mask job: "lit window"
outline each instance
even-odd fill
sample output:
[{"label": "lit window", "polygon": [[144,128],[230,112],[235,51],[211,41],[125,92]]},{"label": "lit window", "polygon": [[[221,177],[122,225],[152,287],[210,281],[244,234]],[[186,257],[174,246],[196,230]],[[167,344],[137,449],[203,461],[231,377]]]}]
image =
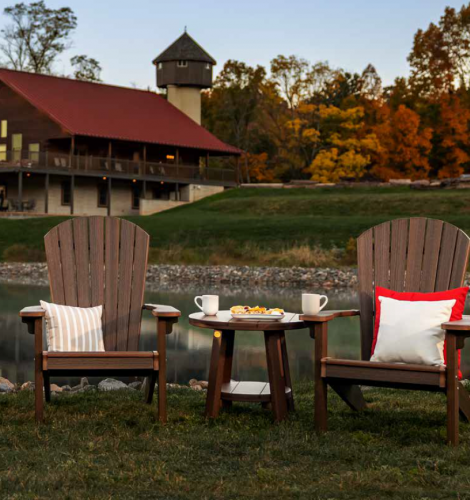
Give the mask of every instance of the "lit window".
[{"label": "lit window", "polygon": [[168,155],[170,154],[166,155],[166,159],[169,160],[174,160],[175,158],[175,156],[173,155]]},{"label": "lit window", "polygon": [[7,122],[8,124],[7,120],[2,120],[1,123],[1,132],[0,134],[1,138],[6,138],[7,136],[7,131],[8,127]]},{"label": "lit window", "polygon": [[0,144],[0,161],[7,161],[7,145],[5,144]]},{"label": "lit window", "polygon": [[210,63],[206,63],[206,69],[209,70],[211,69],[211,64]]},{"label": "lit window", "polygon": [[186,67],[188,66],[188,62],[185,60],[181,60],[177,62],[177,66],[180,67]]},{"label": "lit window", "polygon": [[40,144],[38,143],[32,143],[34,144],[29,144],[29,157],[30,161],[35,162],[39,162],[39,158]]},{"label": "lit window", "polygon": [[98,183],[98,207],[108,207],[108,188],[107,184],[100,183],[99,185]]},{"label": "lit window", "polygon": [[22,144],[22,134],[13,134],[12,136],[12,140],[13,160],[18,162],[21,158]]},{"label": "lit window", "polygon": [[159,62],[157,67],[158,69],[162,69],[163,66],[161,62]]}]

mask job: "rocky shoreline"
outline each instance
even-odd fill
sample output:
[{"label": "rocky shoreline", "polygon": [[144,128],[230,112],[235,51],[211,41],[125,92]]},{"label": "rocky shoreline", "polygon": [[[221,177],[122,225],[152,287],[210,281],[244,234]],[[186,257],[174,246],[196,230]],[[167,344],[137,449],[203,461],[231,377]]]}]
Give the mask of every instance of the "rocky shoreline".
[{"label": "rocky shoreline", "polygon": [[[55,384],[51,384],[51,395],[70,394],[87,392],[123,390],[140,391],[146,392],[146,378],[143,382],[137,380],[128,384],[116,379],[108,378],[102,380],[96,385],[90,384],[87,378],[81,378],[80,383],[72,387],[68,385],[59,386]],[[34,382],[29,381],[22,384],[14,384],[4,377],[0,377],[0,394],[14,394],[23,391],[34,391],[35,387]],[[173,384],[167,384],[167,388],[187,388],[197,391],[207,390],[208,385],[208,381],[199,381],[195,379],[191,379],[187,385]]]},{"label": "rocky shoreline", "polygon": [[[227,287],[267,287],[305,289],[319,289],[326,290],[354,288],[357,284],[357,273],[355,268],[310,268],[292,267],[288,268],[272,267],[226,266],[195,266],[173,265],[150,265],[147,274],[147,290],[163,291],[168,290],[174,291],[185,290],[191,285],[198,285]],[[0,282],[6,283],[48,286],[47,264],[43,263],[0,263]]]}]

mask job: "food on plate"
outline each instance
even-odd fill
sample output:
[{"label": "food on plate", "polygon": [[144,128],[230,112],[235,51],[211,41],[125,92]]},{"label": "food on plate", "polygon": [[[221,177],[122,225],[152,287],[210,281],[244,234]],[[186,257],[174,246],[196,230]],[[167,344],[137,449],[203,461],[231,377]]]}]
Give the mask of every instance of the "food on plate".
[{"label": "food on plate", "polygon": [[244,314],[249,315],[256,314],[279,315],[284,314],[284,310],[280,308],[269,308],[257,306],[253,307],[247,306],[241,306],[239,305],[231,307],[230,312],[233,314]]}]

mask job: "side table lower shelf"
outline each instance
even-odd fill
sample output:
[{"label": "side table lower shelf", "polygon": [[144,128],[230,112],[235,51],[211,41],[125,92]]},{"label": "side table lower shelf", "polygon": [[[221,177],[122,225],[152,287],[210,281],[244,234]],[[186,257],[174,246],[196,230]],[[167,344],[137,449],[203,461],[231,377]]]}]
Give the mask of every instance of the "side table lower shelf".
[{"label": "side table lower shelf", "polygon": [[[221,399],[227,401],[251,402],[260,403],[267,403],[271,401],[270,384],[265,382],[240,382],[232,380],[228,383],[222,384],[221,393]],[[292,390],[289,386],[285,388],[286,398],[292,399]]]}]

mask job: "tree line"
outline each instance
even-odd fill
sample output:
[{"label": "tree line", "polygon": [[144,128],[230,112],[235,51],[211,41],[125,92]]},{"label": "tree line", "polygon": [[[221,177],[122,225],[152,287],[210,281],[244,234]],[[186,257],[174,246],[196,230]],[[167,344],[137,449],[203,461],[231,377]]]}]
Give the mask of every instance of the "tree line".
[{"label": "tree line", "polygon": [[228,60],[215,80],[213,88],[203,94],[203,124],[221,139],[247,151],[240,168],[245,182],[265,182],[310,179],[322,182],[336,182],[342,180],[388,180],[394,178],[424,179],[457,177],[470,169],[470,3],[459,10],[447,7],[437,24],[431,23],[427,30],[417,30],[408,60],[411,69],[409,78],[398,77],[391,86],[384,87],[374,66],[368,65],[362,73],[353,73],[333,67],[326,62],[311,63],[299,57],[279,55],[271,61],[269,72],[262,66],[251,67],[243,62]]}]

